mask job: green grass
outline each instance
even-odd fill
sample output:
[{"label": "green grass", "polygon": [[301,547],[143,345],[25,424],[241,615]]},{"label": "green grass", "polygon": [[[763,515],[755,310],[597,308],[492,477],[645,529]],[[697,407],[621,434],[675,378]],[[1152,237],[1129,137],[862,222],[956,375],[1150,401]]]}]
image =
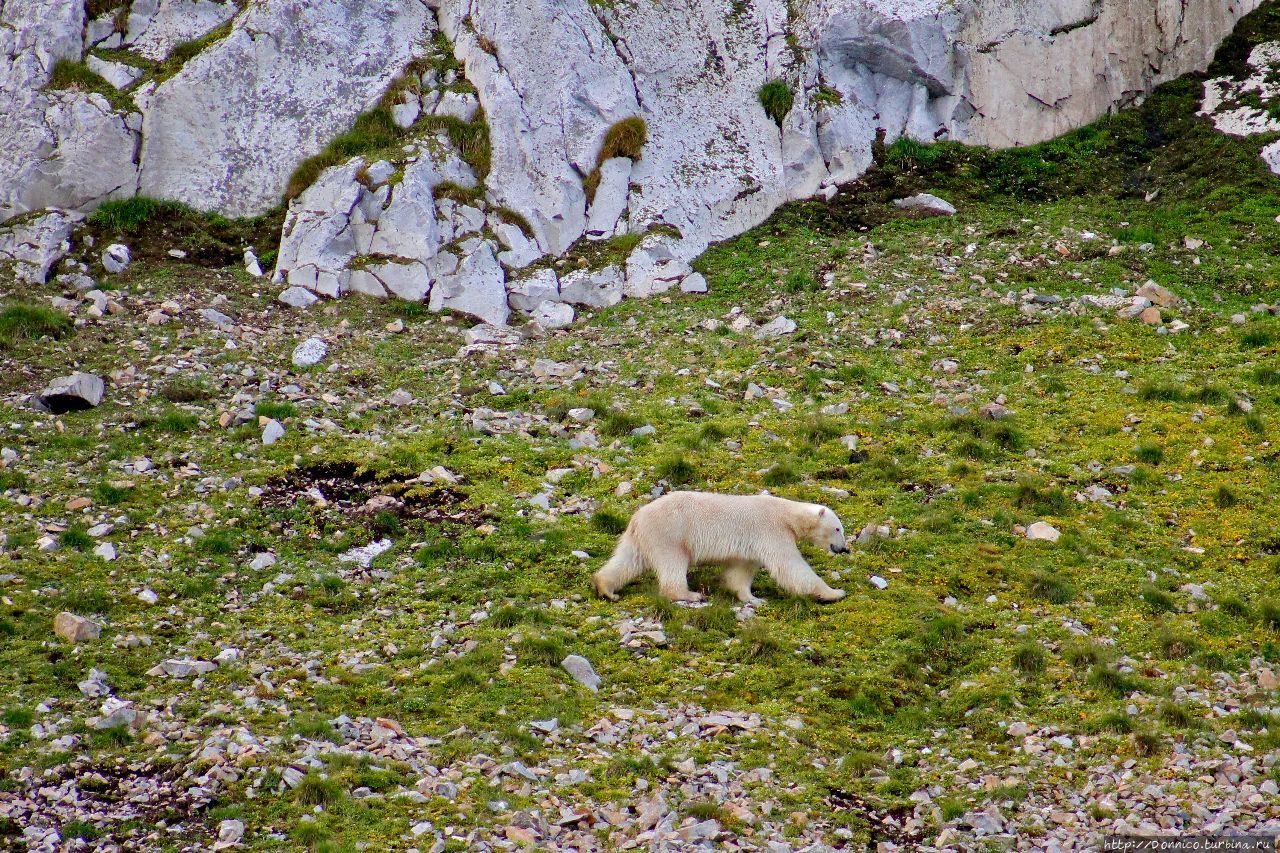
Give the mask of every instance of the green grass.
[{"label": "green grass", "polygon": [[641,158],[643,146],[647,140],[647,125],[642,117],[633,116],[614,123],[606,132],[597,156],[597,166],[602,165],[606,160],[618,157],[625,157],[636,161]]},{"label": "green grass", "polygon": [[34,341],[46,336],[56,341],[72,334],[73,326],[71,318],[63,312],[44,306],[22,302],[8,302],[0,310],[0,349],[10,349],[21,341]]},{"label": "green grass", "polygon": [[63,58],[56,61],[52,70],[50,79],[45,88],[49,90],[73,90],[100,94],[111,104],[113,109],[125,112],[135,112],[136,108],[131,97],[116,88],[82,62],[75,61]]},{"label": "green grass", "polygon": [[[910,814],[914,791],[939,788],[937,815],[954,820],[996,804],[1024,835],[1056,795],[1077,796],[1085,778],[1023,751],[1011,723],[1077,738],[1068,761],[1128,763],[1133,791],[1160,777],[1175,740],[1210,762],[1237,755],[1215,736],[1232,726],[1263,755],[1274,746],[1263,700],[1224,720],[1209,710],[1257,679],[1255,659],[1280,666],[1280,605],[1273,587],[1280,547],[1274,528],[1276,372],[1271,345],[1241,347],[1242,334],[1278,335],[1280,322],[1259,312],[1242,329],[1229,318],[1272,296],[1280,277],[1280,199],[1252,140],[1219,139],[1194,113],[1201,82],[1190,79],[1068,137],[1018,152],[899,142],[875,150],[879,166],[828,202],[798,202],[695,259],[712,292],[623,303],[582,317],[573,330],[478,357],[458,358],[459,320],[373,301],[343,299],[290,319],[287,338],[343,335],[343,370],[297,376],[303,396],[286,404],[277,372],[288,350],[198,323],[140,324],[137,313],[87,319],[75,338],[52,344],[16,337],[0,419],[11,462],[0,470],[5,532],[0,647],[5,795],[73,759],[30,731],[64,717],[97,768],[153,765],[180,780],[206,737],[252,735],[262,747],[204,817],[245,819],[253,846],[329,849],[434,845],[437,830],[456,848],[509,846],[504,829],[545,804],[527,791],[552,790],[560,807],[598,816],[661,793],[678,818],[707,815],[754,844],[875,846],[871,813]],[[896,534],[840,555],[801,542],[801,555],[847,598],[827,606],[785,594],[765,571],[754,582],[763,607],[741,608],[709,567],[691,573],[707,604],[668,603],[645,574],[614,603],[594,597],[588,580],[663,479],[668,487],[778,496],[830,505],[851,532],[883,523]],[[118,282],[124,304],[227,298],[220,310],[255,323],[273,294],[239,272],[248,223],[215,224],[178,209],[137,202],[107,208],[89,228],[97,246],[125,234],[138,259]],[[1003,293],[1102,294],[1152,278],[1180,294],[1187,331],[1167,336],[1103,310],[1005,305]],[[107,376],[127,356],[138,368],[100,407],[57,422],[24,408],[25,396],[72,363]],[[152,729],[99,733],[83,723],[101,707],[77,689],[90,667],[105,671],[114,691],[164,722],[200,731],[200,741],[159,748]],[[332,719],[395,719],[415,741],[353,751]],[[262,446],[257,427],[217,428],[218,415],[257,403],[261,412],[296,420],[287,446]],[[145,675],[167,657],[210,658],[230,646],[243,656],[193,682]],[[65,609],[103,620],[104,638],[74,647],[50,640],[53,615]],[[917,219],[898,214],[892,199],[927,189],[958,202],[957,218]],[[753,818],[687,784],[767,769],[744,787]],[[728,328],[733,308],[757,323],[785,313],[798,331],[766,342]],[[570,652],[588,657],[604,682],[596,694],[576,684],[559,664]],[[105,522],[121,556],[110,564],[83,551],[87,530]],[[631,233],[564,262],[617,262],[642,236]],[[576,380],[535,382],[529,367],[540,357],[582,366]],[[396,546],[366,569],[340,556],[381,535]],[[202,231],[226,245],[192,262],[167,259]],[[1064,532],[1058,543],[1027,542],[1020,528],[1042,518]],[[515,413],[510,428],[479,430],[474,417],[484,408]],[[703,715],[731,712],[760,720],[752,729],[702,724]],[[916,846],[939,846],[934,809],[926,805]],[[575,405],[597,410],[592,437],[565,417]],[[1013,416],[993,422],[976,414],[1002,394]],[[551,512],[529,503],[558,468]],[[39,553],[35,540],[55,528],[73,545]],[[396,387],[423,402],[407,411],[383,404]],[[1124,815],[1098,807],[1081,839]],[[459,476],[449,486],[417,479],[438,464]],[[591,842],[611,848],[633,839],[614,825]],[[301,789],[279,787],[289,765],[310,772]],[[397,498],[395,512],[362,509],[378,494]],[[743,396],[752,381],[791,404]],[[512,761],[548,775],[527,788]],[[87,512],[63,509],[80,494],[95,499]],[[1183,236],[1205,239],[1191,264]],[[381,330],[398,316],[410,321],[398,336]],[[1228,414],[1234,399],[1251,400],[1253,412]],[[555,777],[577,770],[588,781],[561,785]],[[1199,583],[1211,601],[1180,591]],[[405,837],[422,820],[433,832]]]},{"label": "green grass", "polygon": [[757,93],[758,99],[766,114],[772,121],[780,127],[793,106],[794,96],[786,81],[779,79],[773,79],[762,85]]}]

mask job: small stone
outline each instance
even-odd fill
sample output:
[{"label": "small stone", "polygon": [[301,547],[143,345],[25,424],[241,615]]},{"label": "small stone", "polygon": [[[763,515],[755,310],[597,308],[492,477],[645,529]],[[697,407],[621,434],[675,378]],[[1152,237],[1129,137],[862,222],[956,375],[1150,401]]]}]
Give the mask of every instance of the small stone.
[{"label": "small stone", "polygon": [[269,419],[264,427],[261,440],[264,445],[272,445],[285,435],[285,428],[277,421],[273,419]]},{"label": "small stone", "polygon": [[198,312],[203,319],[215,326],[220,327],[226,327],[235,325],[235,321],[227,315],[215,309],[209,308],[205,308]]},{"label": "small stone", "polygon": [[56,615],[54,621],[54,630],[57,635],[73,643],[77,643],[92,639],[97,639],[101,632],[101,627],[95,623],[85,618],[69,612],[63,611]]},{"label": "small stone", "polygon": [[576,681],[594,692],[598,690],[601,683],[601,679],[594,669],[590,661],[584,657],[576,654],[571,654],[562,660],[561,665]]},{"label": "small stone", "polygon": [[754,338],[761,340],[778,337],[789,334],[794,333],[797,327],[795,322],[783,315],[779,315],[772,320],[756,329],[753,333]]},{"label": "small stone", "polygon": [[955,206],[940,197],[926,193],[920,193],[909,197],[895,200],[893,204],[900,209],[916,211],[929,215],[951,216],[957,213]]},{"label": "small stone", "polygon": [[565,303],[548,300],[543,300],[531,313],[531,319],[545,329],[551,330],[564,328],[572,324],[575,318],[575,312],[572,306]]},{"label": "small stone", "polygon": [[249,567],[256,571],[260,571],[270,567],[276,563],[277,559],[273,553],[267,552],[260,552],[250,562]]},{"label": "small stone", "polygon": [[160,597],[153,590],[145,589],[138,594],[138,598],[145,603],[151,605],[158,603]]},{"label": "small stone", "polygon": [[1025,737],[1031,733],[1032,729],[1027,723],[1021,722],[1015,722],[1006,727],[1007,734],[1011,737],[1020,738]]},{"label": "small stone", "polygon": [[304,368],[313,366],[321,362],[326,356],[328,351],[326,342],[317,337],[310,337],[297,345],[293,351],[291,361],[295,367]]},{"label": "small stone", "polygon": [[103,253],[101,260],[104,268],[110,273],[115,274],[122,272],[129,264],[131,260],[131,252],[127,246],[118,243],[109,245]]},{"label": "small stone", "polygon": [[402,319],[398,318],[385,325],[386,331],[396,334],[403,332],[405,328],[405,325]]},{"label": "small stone", "polygon": [[1048,523],[1041,521],[1037,521],[1028,526],[1025,534],[1027,539],[1047,541],[1052,543],[1058,541],[1061,534],[1058,530]]},{"label": "small stone", "polygon": [[688,293],[700,294],[708,292],[708,284],[704,276],[701,273],[695,272],[681,280],[680,287],[681,291]]},{"label": "small stone", "polygon": [[567,413],[568,418],[578,423],[585,423],[594,419],[596,414],[592,408],[579,407],[569,409]]},{"label": "small stone", "polygon": [[245,832],[245,826],[242,821],[234,819],[226,819],[219,822],[218,833],[218,839],[212,847],[216,850],[239,846]]},{"label": "small stone", "polygon": [[869,582],[878,589],[882,590],[886,589],[889,585],[888,581],[882,577],[877,575],[873,575],[869,577]]},{"label": "small stone", "polygon": [[106,561],[114,561],[117,557],[116,549],[111,542],[103,542],[94,548],[93,553],[100,558]]},{"label": "small stone", "polygon": [[279,302],[288,306],[298,308],[308,307],[318,301],[319,297],[310,291],[302,287],[296,286],[291,286],[283,291],[277,298]]},{"label": "small stone", "polygon": [[1138,315],[1138,319],[1145,324],[1155,326],[1160,325],[1163,321],[1160,308],[1152,306],[1142,310]]},{"label": "small stone", "polygon": [[411,406],[414,402],[414,398],[409,392],[403,389],[397,389],[388,396],[388,401],[391,405],[399,407]]},{"label": "small stone", "polygon": [[243,260],[245,269],[248,274],[254,277],[260,277],[264,274],[259,261],[252,249],[246,249],[243,254]]},{"label": "small stone", "polygon": [[1136,295],[1149,300],[1153,305],[1163,307],[1170,307],[1179,303],[1179,298],[1169,290],[1157,284],[1153,281],[1149,280],[1136,291]]}]

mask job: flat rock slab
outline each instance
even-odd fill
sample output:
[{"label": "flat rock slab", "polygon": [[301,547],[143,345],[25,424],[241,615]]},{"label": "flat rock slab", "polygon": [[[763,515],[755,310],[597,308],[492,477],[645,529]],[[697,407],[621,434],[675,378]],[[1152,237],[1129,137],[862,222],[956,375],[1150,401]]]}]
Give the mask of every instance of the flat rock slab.
[{"label": "flat rock slab", "polygon": [[58,414],[94,408],[100,404],[104,396],[105,386],[101,378],[92,374],[84,373],[75,373],[68,376],[60,377],[52,381],[38,397],[39,403],[53,413]]},{"label": "flat rock slab", "polygon": [[906,198],[895,200],[894,205],[903,210],[913,211],[927,215],[938,215],[951,216],[957,213],[955,206],[943,199],[934,195],[926,193],[920,193]]},{"label": "flat rock slab", "polygon": [[56,615],[54,621],[54,630],[57,635],[70,642],[77,643],[92,639],[97,639],[101,632],[101,627],[90,620],[72,613],[64,611]]},{"label": "flat rock slab", "polygon": [[602,682],[600,677],[596,672],[590,661],[582,656],[574,654],[567,656],[560,664],[576,681],[594,692],[598,690]]},{"label": "flat rock slab", "polygon": [[316,365],[326,357],[328,351],[326,343],[318,337],[311,337],[299,344],[293,351],[291,360],[295,367],[308,367]]}]

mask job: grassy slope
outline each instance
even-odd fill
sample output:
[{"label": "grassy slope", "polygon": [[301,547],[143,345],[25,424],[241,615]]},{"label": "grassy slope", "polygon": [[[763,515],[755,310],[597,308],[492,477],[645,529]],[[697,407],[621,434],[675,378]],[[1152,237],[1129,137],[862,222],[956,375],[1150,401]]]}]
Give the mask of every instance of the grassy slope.
[{"label": "grassy slope", "polygon": [[[1145,107],[1032,151],[1003,154],[894,146],[881,169],[834,206],[800,204],[702,258],[712,295],[622,304],[555,338],[488,359],[452,360],[457,335],[411,306],[346,301],[323,311],[283,316],[255,282],[185,266],[141,265],[121,280],[122,292],[140,306],[171,297],[200,308],[214,287],[231,298],[221,309],[262,327],[287,322],[284,340],[243,334],[239,351],[192,317],[187,334],[139,324],[142,311],[80,329],[73,340],[79,365],[106,373],[133,359],[153,394],[113,391],[101,409],[51,420],[5,405],[3,441],[24,458],[0,476],[8,544],[0,572],[17,574],[0,615],[0,686],[12,730],[0,745],[1,787],[15,788],[16,768],[66,761],[24,731],[34,705],[57,696],[73,733],[97,706],[75,688],[91,666],[107,671],[118,695],[161,707],[206,735],[239,719],[260,736],[325,730],[308,715],[392,716],[414,734],[441,737],[440,765],[507,748],[531,765],[560,753],[527,732],[530,719],[589,725],[614,706],[696,705],[757,712],[773,723],[769,734],[678,741],[652,765],[620,746],[614,762],[580,759],[593,778],[569,798],[590,803],[629,802],[635,778],[674,779],[670,763],[688,756],[775,767],[784,809],[827,813],[831,791],[848,791],[891,809],[924,783],[951,781],[920,745],[999,768],[1014,758],[1003,728],[1013,718],[1101,736],[1098,749],[1159,766],[1149,743],[1104,728],[1129,701],[1080,661],[1070,622],[1101,638],[1104,663],[1128,656],[1146,708],[1170,698],[1174,685],[1209,685],[1214,671],[1243,672],[1254,656],[1280,662],[1280,637],[1269,623],[1279,547],[1274,527],[1277,319],[1259,313],[1237,328],[1227,317],[1274,293],[1280,201],[1250,142],[1224,140],[1191,119],[1196,82],[1168,86]],[[843,558],[811,554],[823,575],[841,572],[850,597],[830,608],[783,600],[763,581],[768,606],[740,625],[724,598],[702,611],[668,607],[640,584],[617,605],[589,600],[587,578],[613,544],[611,519],[583,514],[540,519],[527,502],[551,468],[572,467],[553,500],[582,495],[622,518],[675,461],[685,462],[691,487],[749,493],[779,461],[797,476],[775,476],[775,493],[832,504],[854,531],[869,521],[906,529]],[[494,528],[359,516],[294,505],[265,509],[246,489],[318,460],[349,461],[381,476],[412,474],[439,463],[465,476],[466,507],[485,510]],[[368,767],[333,767],[341,791],[306,840],[398,846],[411,821],[503,826],[484,804],[500,794],[514,810],[528,801],[478,780],[454,804],[351,800],[345,790],[370,782]],[[1143,283],[1150,276],[1187,299],[1190,330],[1172,338],[1106,315],[1028,314],[990,294],[1029,288],[1065,297]],[[619,408],[658,432],[575,452],[564,435],[484,437],[467,430],[459,414],[478,406],[556,415],[577,404]],[[256,428],[218,429],[246,363],[305,389],[283,442],[262,448]],[[280,848],[308,805],[286,795],[246,799],[245,784],[295,755],[287,738],[221,798],[208,819],[244,818],[255,846]],[[254,685],[247,667],[220,668],[199,689],[143,673],[179,650],[207,658],[227,644],[247,650],[248,663],[268,667],[272,687]],[[76,534],[53,556],[31,547],[43,523],[119,517],[120,562],[99,562]],[[84,748],[101,763],[123,754],[185,763],[192,745],[92,735]],[[785,312],[799,332],[771,343],[700,324],[737,306],[760,321]],[[884,201],[916,189],[934,190],[962,206],[955,219],[890,219]],[[103,619],[104,640],[72,649],[50,639],[51,616],[64,608]],[[2,356],[24,367],[25,388],[69,368],[58,350],[16,340]],[[290,345],[315,330],[331,338],[341,371],[291,373]],[[374,563],[386,578],[344,577],[338,553],[385,532],[397,545]],[[615,622],[645,614],[663,621],[671,644],[639,653],[620,647]],[[475,648],[450,661],[429,649],[434,626],[509,606],[505,614],[457,629]],[[607,683],[598,697],[574,688],[549,660],[562,650],[589,656]],[[155,393],[180,358],[209,390],[209,399],[171,404]],[[599,367],[561,389],[533,381],[527,366],[539,356]],[[1002,393],[1016,414],[999,429],[948,413],[948,404],[974,409]],[[1145,714],[1141,725],[1159,749],[1198,735]],[[1054,546],[1020,539],[1012,528],[1042,518],[1065,532]],[[355,405],[398,387],[422,401],[414,409]],[[794,409],[743,398],[748,381],[784,392]],[[359,674],[339,662],[353,648],[389,665]],[[869,837],[863,813],[849,809],[825,822]],[[1114,508],[1073,499],[1093,483],[1115,491]],[[961,793],[963,808],[1021,795],[1018,790]],[[147,454],[162,474],[126,477],[121,464]],[[1048,768],[1024,783],[1034,789],[1072,784]],[[260,572],[247,565],[256,549],[274,550],[281,562]],[[1192,602],[1179,586],[1198,582],[1223,606]],[[331,417],[342,429],[309,436],[303,418]],[[83,493],[97,502],[86,514],[63,511],[64,501]],[[413,784],[407,769],[389,762],[383,785]],[[775,733],[791,717],[804,721],[788,746]],[[153,646],[113,646],[129,632],[153,636]],[[282,570],[296,578],[246,604]],[[395,315],[410,320],[402,336],[379,331]],[[1241,394],[1253,400],[1253,418],[1230,411]],[[19,492],[46,498],[38,510],[16,504]],[[1230,717],[1203,723],[1209,733],[1242,723]],[[154,608],[135,598],[144,586],[162,596]],[[901,767],[880,758],[893,747],[908,752]],[[486,380],[499,379],[510,393],[491,398]],[[955,375],[933,367],[943,357],[959,361]],[[891,581],[882,593],[865,582],[874,573]],[[848,403],[848,414],[819,416],[832,403]],[[859,435],[854,459],[837,438]],[[1185,235],[1207,241],[1195,253],[1182,247]],[[613,497],[620,481],[636,483],[630,497]],[[609,466],[594,478],[587,457]]]}]

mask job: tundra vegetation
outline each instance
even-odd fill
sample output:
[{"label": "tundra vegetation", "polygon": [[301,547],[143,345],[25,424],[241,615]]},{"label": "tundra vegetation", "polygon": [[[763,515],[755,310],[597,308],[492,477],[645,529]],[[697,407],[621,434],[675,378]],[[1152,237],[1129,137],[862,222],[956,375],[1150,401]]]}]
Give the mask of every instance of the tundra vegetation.
[{"label": "tundra vegetation", "polygon": [[[66,321],[47,310],[54,287],[6,299],[0,313],[0,442],[7,449],[0,473],[0,802],[34,798],[51,780],[84,779],[79,797],[102,808],[60,818],[62,837],[170,846],[209,843],[223,820],[243,820],[251,849],[334,849],[473,848],[483,840],[553,846],[544,818],[562,840],[585,832],[610,850],[639,834],[656,791],[685,837],[958,844],[981,835],[1101,832],[1154,815],[1211,812],[1241,796],[1241,785],[1205,783],[1228,767],[1255,789],[1275,791],[1280,544],[1275,525],[1280,321],[1275,314],[1280,196],[1252,141],[1226,138],[1195,117],[1199,80],[1169,83],[1141,105],[1045,145],[1006,153],[900,141],[880,150],[875,170],[828,202],[799,202],[698,260],[712,292],[633,301],[585,315],[570,331],[458,355],[466,318],[430,315],[422,305],[348,299],[293,313],[239,269],[169,259],[170,239],[220,239],[230,225],[195,228],[188,210],[115,207],[89,223],[101,233],[135,227],[136,264],[101,283],[123,310]],[[744,610],[698,572],[711,604],[689,608],[656,599],[651,580],[628,587],[619,604],[592,599],[588,582],[645,494],[672,487],[775,494],[832,505],[858,540],[848,557],[807,551],[815,570],[850,594],[832,607],[781,597],[761,575],[763,607]],[[56,417],[31,412],[24,396],[74,368],[113,377],[101,407]],[[1087,303],[1151,280],[1178,296],[1156,327]],[[139,713],[141,726],[95,728],[104,697],[86,697],[92,670]],[[139,816],[112,818],[112,795],[125,779],[169,792]],[[956,217],[919,218],[896,210],[893,198],[933,191],[960,207]],[[71,646],[50,630],[62,610],[99,622],[103,635]],[[166,660],[210,661],[229,648],[239,653],[205,674],[149,675]],[[570,653],[588,658],[603,681],[597,693],[580,686],[560,665]],[[319,366],[293,368],[289,352],[312,334],[330,343]],[[1237,806],[1233,821],[1274,817],[1274,799]],[[784,313],[797,331],[770,339],[751,331]],[[212,788],[200,809],[178,807],[197,777]],[[258,416],[284,426],[280,441],[264,446]],[[343,555],[385,539],[366,567]],[[1035,521],[1061,532],[1054,542],[1025,537]],[[203,308],[229,315],[235,326],[212,326]],[[1212,73],[1241,59],[1233,41]],[[22,832],[12,818],[0,826],[5,843]]]}]

